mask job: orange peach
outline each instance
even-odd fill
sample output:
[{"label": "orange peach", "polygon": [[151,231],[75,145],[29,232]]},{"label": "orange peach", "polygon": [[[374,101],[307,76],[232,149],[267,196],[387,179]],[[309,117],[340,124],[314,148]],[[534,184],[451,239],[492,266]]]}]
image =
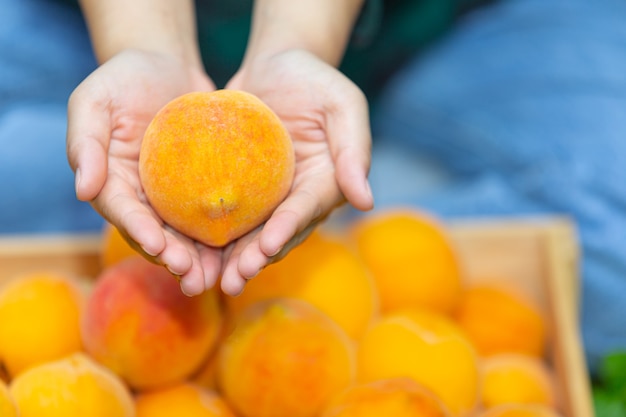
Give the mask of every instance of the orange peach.
[{"label": "orange peach", "polygon": [[356,338],[361,336],[371,320],[378,312],[378,296],[373,279],[362,260],[340,239],[317,230],[305,241],[290,252],[289,256],[261,271],[255,278],[248,282],[242,294],[235,297],[225,297],[225,304],[230,314],[237,314],[247,307],[258,301],[279,297],[291,297],[304,300],[318,308],[341,326],[351,337]]},{"label": "orange peach", "polygon": [[220,347],[218,367],[218,386],[235,411],[244,417],[316,417],[331,399],[353,382],[355,369],[353,343],[342,329],[327,316],[311,305],[301,300],[284,298],[258,302],[244,311],[233,324],[233,330]]},{"label": "orange peach", "polygon": [[172,416],[181,417],[236,417],[229,406],[217,392],[203,388],[195,384],[188,382],[183,382],[175,385],[149,391],[141,392],[135,397],[136,417],[168,417]]},{"label": "orange peach", "polygon": [[361,257],[372,272],[380,295],[381,311],[388,312],[401,308],[424,307],[445,313],[451,313],[459,302],[462,289],[462,275],[461,266],[452,242],[448,237],[444,225],[431,215],[407,208],[395,208],[366,215],[353,222],[350,235],[358,250]]},{"label": "orange peach", "polygon": [[215,347],[222,319],[217,293],[213,290],[192,298],[186,296],[180,291],[177,281],[165,268],[151,263],[141,257],[131,257],[104,270],[97,278],[81,324],[82,337],[86,351],[97,360],[117,373],[134,388],[153,388],[181,381],[196,371]]},{"label": "orange peach", "polygon": [[85,298],[77,279],[56,273],[40,272],[17,276],[0,289],[0,362],[3,362],[9,375],[13,377],[31,367],[44,362],[58,359],[72,353],[82,350],[79,325]]},{"label": "orange peach", "polygon": [[562,417],[562,415],[556,410],[550,407],[542,405],[518,404],[505,404],[486,410],[481,413],[476,417]]},{"label": "orange peach", "polygon": [[12,397],[9,393],[8,388],[4,381],[0,380],[0,416],[5,417],[17,417],[17,410],[14,402]]},{"label": "orange peach", "polygon": [[197,92],[186,94],[171,101],[156,114],[145,133],[140,151],[139,170],[142,185],[150,204],[164,221],[182,233],[208,245],[221,247],[262,224],[287,195],[293,181],[295,162],[293,146],[288,132],[276,114],[255,95],[235,90],[219,90],[211,92]]},{"label": "orange peach", "polygon": [[441,399],[454,416],[464,416],[477,406],[480,386],[478,358],[474,349],[458,326],[447,316],[427,309],[421,310],[406,309],[385,315],[374,321],[359,343],[358,352],[358,381],[363,382],[370,382],[382,379],[401,377],[409,377],[428,388]]},{"label": "orange peach", "polygon": [[135,413],[133,399],[130,391],[120,378],[106,368],[98,364],[85,354],[81,353],[76,353],[58,360],[44,363],[31,368],[22,373],[12,381],[9,390],[18,408],[20,417],[61,417],[78,416],[101,417],[133,417]]},{"label": "orange peach", "polygon": [[481,395],[483,408],[491,408],[503,404],[538,404],[551,407],[555,407],[555,385],[551,371],[543,360],[537,357],[518,354],[500,354],[482,358],[482,391]]},{"label": "orange peach", "polygon": [[511,287],[506,287],[495,284],[481,284],[467,288],[463,293],[455,317],[460,326],[466,333],[480,355],[487,356],[503,353],[518,353],[540,357],[544,355],[547,344],[547,323],[546,319],[538,307]]},{"label": "orange peach", "polygon": [[442,402],[434,393],[412,379],[399,377],[374,381],[370,383],[357,384],[348,388],[331,403],[322,414],[322,417],[380,417],[384,416],[403,417],[446,417],[451,416]]}]

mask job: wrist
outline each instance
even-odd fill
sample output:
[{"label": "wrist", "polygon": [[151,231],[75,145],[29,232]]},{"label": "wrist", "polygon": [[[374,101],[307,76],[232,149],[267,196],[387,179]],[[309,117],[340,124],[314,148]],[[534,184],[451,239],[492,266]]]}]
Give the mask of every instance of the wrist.
[{"label": "wrist", "polygon": [[289,0],[256,0],[254,9],[251,33],[245,59],[247,60],[276,55],[289,50],[301,49],[309,52],[331,65],[337,67],[340,63],[362,5],[363,0],[300,0],[296,2]]},{"label": "wrist", "polygon": [[201,62],[196,37],[195,12],[192,0],[172,2],[168,0],[134,0],[130,2],[119,0],[108,0],[103,2],[96,0],[80,0],[81,7],[85,16],[95,54],[98,62],[102,63],[121,52],[125,50],[134,50],[170,56],[194,66],[199,66]]}]

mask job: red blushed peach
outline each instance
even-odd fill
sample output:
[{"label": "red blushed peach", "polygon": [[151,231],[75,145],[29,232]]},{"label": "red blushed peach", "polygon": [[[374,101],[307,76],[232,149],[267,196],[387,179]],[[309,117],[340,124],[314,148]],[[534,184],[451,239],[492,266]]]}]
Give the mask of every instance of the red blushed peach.
[{"label": "red blushed peach", "polygon": [[195,372],[215,347],[222,320],[222,316],[217,293],[213,290],[192,298],[186,296],[182,293],[176,280],[165,268],[151,263],[140,257],[131,257],[104,270],[98,278],[91,293],[81,325],[81,333],[86,351],[94,358],[118,374],[132,387],[137,389],[152,388],[181,381]]}]

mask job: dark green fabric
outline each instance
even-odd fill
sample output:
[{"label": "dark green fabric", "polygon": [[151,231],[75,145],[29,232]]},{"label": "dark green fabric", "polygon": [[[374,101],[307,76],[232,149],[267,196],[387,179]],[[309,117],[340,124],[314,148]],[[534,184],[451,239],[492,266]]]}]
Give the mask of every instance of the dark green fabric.
[{"label": "dark green fabric", "polygon": [[[374,101],[380,89],[392,73],[408,59],[431,44],[447,31],[461,14],[462,14],[489,1],[482,0],[367,0],[340,68],[344,73],[363,89],[370,101]],[[197,0],[199,38],[205,66],[218,86],[222,87],[238,68],[246,46],[249,30],[253,0],[225,1],[221,2]]]},{"label": "dark green fabric", "polygon": [[[491,0],[367,0],[362,11],[340,69],[364,91],[370,101],[374,101],[381,88],[390,75],[408,59],[430,45],[446,32],[460,15],[474,8],[489,2]],[[248,40],[253,0],[226,0],[220,1],[196,0],[198,24],[198,36],[204,65],[218,87],[222,87],[239,67]],[[54,0],[60,2],[77,6],[77,0]]]}]

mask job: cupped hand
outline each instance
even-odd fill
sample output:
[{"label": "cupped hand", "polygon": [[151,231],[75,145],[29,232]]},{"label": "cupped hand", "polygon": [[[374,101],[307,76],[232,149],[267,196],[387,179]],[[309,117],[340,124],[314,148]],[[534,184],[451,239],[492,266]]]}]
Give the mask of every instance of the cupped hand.
[{"label": "cupped hand", "polygon": [[214,85],[201,69],[186,64],[176,58],[155,53],[136,50],[127,50],[121,52],[103,64],[81,83],[72,94],[68,103],[67,155],[75,176],[77,198],[88,202],[107,220],[117,227],[133,247],[151,261],[165,265],[171,272],[181,278],[181,287],[187,294],[197,294],[214,284],[222,268],[222,251],[201,245],[167,227],[151,208],[142,189],[138,172],[138,160],[142,137],[147,126],[158,110],[169,101],[187,92],[215,90]]},{"label": "cupped hand", "polygon": [[296,169],[292,189],[287,197],[264,225],[234,242],[224,252],[221,285],[224,292],[235,295],[242,291],[247,279],[254,277],[261,269],[284,256],[311,233],[314,228],[336,208],[346,202],[360,210],[370,210],[373,206],[373,199],[367,178],[371,159],[371,138],[367,102],[360,89],[335,68],[304,50],[289,50],[276,55],[247,60],[226,87],[247,91],[256,95],[277,113],[289,131],[293,140],[296,160]]}]

